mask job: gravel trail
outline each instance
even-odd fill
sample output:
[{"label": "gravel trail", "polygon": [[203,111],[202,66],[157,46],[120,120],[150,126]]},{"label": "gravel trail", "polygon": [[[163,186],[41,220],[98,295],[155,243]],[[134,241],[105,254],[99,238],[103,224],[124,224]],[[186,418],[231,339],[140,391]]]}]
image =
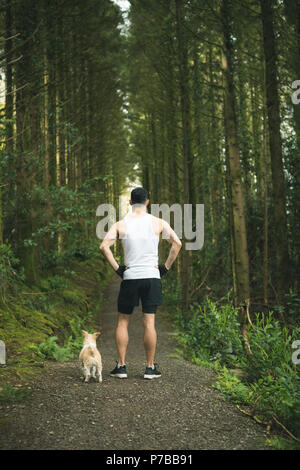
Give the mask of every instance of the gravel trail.
[{"label": "gravel trail", "polygon": [[211,386],[216,378],[214,371],[169,356],[177,348],[170,323],[160,310],[157,314],[157,324],[158,341],[156,359],[163,377],[151,381],[142,379],[146,363],[144,353],[142,315],[140,307],[132,314],[129,332],[130,336],[127,358],[128,379],[111,378],[109,373],[115,366],[116,352],[115,348],[116,300],[120,283],[117,279],[106,288],[103,305],[99,314],[99,326],[102,331],[98,344],[103,360],[103,384],[92,382],[86,384],[81,381],[81,373],[77,360],[61,363],[47,362],[43,372],[33,384],[34,392],[30,398],[9,408],[2,407],[1,414],[5,419],[0,428],[0,449],[70,449],[149,450],[248,449],[269,449],[265,442],[264,428],[246,416],[242,415],[232,404],[225,402],[221,394]]}]

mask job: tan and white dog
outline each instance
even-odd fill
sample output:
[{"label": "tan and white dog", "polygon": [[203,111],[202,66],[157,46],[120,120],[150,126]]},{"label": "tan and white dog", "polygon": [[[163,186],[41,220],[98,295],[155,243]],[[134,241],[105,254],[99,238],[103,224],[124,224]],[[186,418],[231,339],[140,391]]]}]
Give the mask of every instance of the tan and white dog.
[{"label": "tan and white dog", "polygon": [[101,332],[97,332],[92,334],[87,333],[84,329],[82,331],[84,338],[83,348],[80,353],[79,358],[81,362],[85,382],[89,382],[91,376],[96,380],[96,372],[98,375],[98,379],[101,384],[102,380],[102,362],[101,355],[98,349],[97,350],[96,340],[100,333]]}]

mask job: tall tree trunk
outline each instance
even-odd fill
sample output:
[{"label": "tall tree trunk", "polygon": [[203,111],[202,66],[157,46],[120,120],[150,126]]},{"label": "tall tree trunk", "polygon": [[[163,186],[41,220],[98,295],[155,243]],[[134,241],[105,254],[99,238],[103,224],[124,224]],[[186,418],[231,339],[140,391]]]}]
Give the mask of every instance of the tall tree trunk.
[{"label": "tall tree trunk", "polygon": [[[291,54],[290,64],[294,73],[293,80],[299,80],[300,66],[300,0],[285,0],[285,8],[287,19],[294,29],[296,37],[294,48],[291,48],[292,56]],[[294,194],[297,194],[300,189],[300,167],[298,162],[300,153],[300,104],[293,104],[293,113],[297,152],[294,158],[293,170],[291,170],[293,179]],[[300,288],[300,241],[298,236],[298,239],[293,241],[294,250],[291,255],[293,258],[296,276],[294,276],[293,281],[294,287],[296,290]],[[295,198],[293,202],[293,214],[294,212],[293,229],[293,233],[299,233],[300,229],[300,203],[299,198]]]},{"label": "tall tree trunk", "polygon": [[269,140],[271,160],[272,179],[274,203],[274,220],[275,224],[274,237],[274,242],[276,257],[276,287],[278,299],[277,300],[280,304],[284,304],[284,294],[287,292],[289,284],[289,263],[288,240],[285,187],[282,152],[282,143],[280,131],[280,105],[278,91],[277,66],[276,62],[277,58],[273,21],[273,0],[261,0],[261,4],[263,31],[263,38],[266,70],[265,79],[269,134]]},{"label": "tall tree trunk", "polygon": [[[33,7],[30,0],[19,0],[16,5],[16,30],[19,34],[18,39],[19,47],[18,51],[23,58],[15,64],[16,88],[16,131],[17,135],[16,142],[16,149],[18,153],[18,161],[16,167],[17,175],[16,179],[17,191],[16,213],[17,243],[17,255],[24,267],[27,282],[35,284],[37,281],[37,273],[35,261],[35,251],[34,247],[30,242],[24,247],[24,240],[31,240],[33,231],[33,221],[34,207],[32,203],[31,191],[34,186],[35,164],[32,159],[32,155],[36,155],[36,134],[37,104],[36,100],[37,96],[37,65],[34,32],[37,22],[37,14],[36,5]],[[31,12],[24,16],[24,11]]]},{"label": "tall tree trunk", "polygon": [[[11,0],[6,0],[5,11],[5,39],[4,48],[6,61],[5,66],[5,106],[6,132],[5,149],[9,159],[9,167],[12,171],[14,166],[13,161],[14,154],[13,153],[13,89],[12,55],[11,53],[12,49],[12,13]],[[2,184],[8,184],[6,191],[9,203],[13,201],[13,176],[8,183],[3,183],[1,168],[0,166],[0,249],[3,242],[3,232],[4,228],[3,223],[2,186]],[[0,309],[7,309],[4,299],[4,285],[1,281],[0,286]]]},{"label": "tall tree trunk", "polygon": [[152,148],[152,157],[151,161],[153,162],[153,175],[154,177],[152,193],[152,203],[153,201],[157,203],[159,199],[159,184],[158,163],[158,152],[157,145],[158,141],[157,137],[156,124],[155,116],[151,112],[150,123],[151,128]]},{"label": "tall tree trunk", "polygon": [[[14,216],[13,202],[15,198],[14,178],[15,172],[14,134],[13,117],[14,96],[13,85],[13,64],[12,66],[13,58],[12,52],[13,46],[13,15],[12,0],[6,0],[5,23],[5,38],[4,48],[6,61],[5,66],[5,108],[6,130],[5,148],[8,159],[8,172],[11,176],[8,181],[3,184],[7,184],[6,190],[7,198],[7,210],[8,216],[6,220],[8,227],[8,231],[10,231],[14,228],[13,225],[15,223]],[[4,226],[2,226],[1,231],[2,236]],[[1,193],[1,186],[0,188],[0,195]]]},{"label": "tall tree trunk", "polygon": [[[196,166],[195,176],[197,176],[197,199],[194,203],[204,203],[204,175],[203,154],[202,150],[203,132],[203,126],[201,120],[201,114],[200,110],[202,109],[203,102],[201,94],[200,75],[199,58],[198,56],[199,52],[196,44],[193,50],[193,58],[194,62],[193,75],[193,113],[195,137],[195,142]],[[205,245],[200,252],[200,262],[198,267],[199,271],[199,279],[201,280],[204,274],[205,252]]]},{"label": "tall tree trunk", "polygon": [[[296,0],[296,26],[297,44],[296,53],[293,62],[294,66],[295,64],[295,69],[296,79],[299,79],[300,63],[300,0]],[[300,152],[300,106],[298,105],[294,105],[294,118],[296,130],[297,143],[298,151],[298,155]]]},{"label": "tall tree trunk", "polygon": [[233,220],[233,210],[232,197],[231,184],[230,167],[229,158],[228,137],[225,131],[225,148],[226,170],[226,190],[228,203],[227,204],[228,219],[230,246],[229,251],[231,263],[232,276],[233,286],[233,295],[234,305],[238,306],[237,289],[236,260],[235,255],[234,226]]},{"label": "tall tree trunk", "polygon": [[267,166],[268,144],[267,119],[266,112],[266,108],[264,105],[264,111],[263,132],[264,132],[263,139],[262,154],[263,166],[263,195],[264,215],[263,238],[264,243],[263,256],[263,281],[264,303],[266,307],[268,304],[268,296],[269,274],[269,250],[268,211],[268,181],[267,174],[268,176]]},{"label": "tall tree trunk", "polygon": [[13,45],[12,38],[13,33],[12,30],[12,0],[6,0],[5,25],[6,39],[4,44],[5,46],[5,55],[6,59],[5,74],[6,87],[5,102],[5,117],[8,122],[6,124],[6,142],[5,146],[7,152],[11,152],[13,149],[13,121],[12,123],[13,115],[13,86],[12,49]]},{"label": "tall tree trunk", "polygon": [[[300,0],[284,0],[286,17],[290,24],[293,26],[296,37],[296,42],[295,47],[291,51],[291,66],[294,72],[294,80],[299,80],[300,60]],[[293,105],[294,120],[296,135],[298,154],[300,151],[300,107],[297,103]]]},{"label": "tall tree trunk", "polygon": [[[45,151],[44,170],[44,177],[45,199],[45,222],[48,227],[50,222],[51,216],[51,207],[49,190],[50,180],[50,173],[49,169],[50,165],[50,148],[49,125],[49,94],[48,90],[49,84],[49,78],[47,57],[45,52],[44,59],[44,86],[45,90],[44,97],[44,147]],[[46,232],[44,240],[44,246],[47,253],[50,249],[50,234]]]},{"label": "tall tree trunk", "polygon": [[250,352],[245,326],[246,325],[245,304],[249,306],[250,302],[249,266],[244,205],[241,177],[240,153],[237,129],[237,121],[235,109],[235,104],[232,61],[232,48],[228,4],[228,0],[223,0],[222,5],[223,32],[224,38],[222,57],[222,66],[224,74],[224,104],[225,130],[227,138],[230,182],[232,203],[235,261],[235,269],[237,281],[237,295],[236,295],[240,313],[240,320],[241,328],[247,352]]},{"label": "tall tree trunk", "polygon": [[[209,128],[209,143],[211,166],[209,177],[209,186],[211,205],[211,214],[212,236],[212,243],[219,247],[220,217],[220,197],[219,195],[221,186],[220,181],[221,172],[222,172],[219,155],[218,134],[217,136],[218,126],[216,116],[216,101],[214,84],[212,57],[212,46],[210,46],[209,53],[209,75],[210,85],[209,92],[210,110],[211,122]],[[221,270],[222,266],[220,266]]]},{"label": "tall tree trunk", "polygon": [[[184,20],[184,15],[183,11],[184,5],[183,0],[175,0],[176,14],[176,25],[178,48],[178,59],[179,75],[180,95],[182,130],[183,166],[183,204],[189,204],[190,192],[189,184],[190,180],[189,172],[189,168],[191,160],[191,137],[190,108],[188,84],[188,55],[186,35],[183,24]],[[182,256],[182,296],[183,308],[187,314],[188,312],[189,296],[189,253],[183,245]]]},{"label": "tall tree trunk", "polygon": [[168,117],[167,124],[168,146],[168,157],[169,189],[169,199],[173,205],[173,203],[177,202],[178,188],[178,182],[177,143],[177,136],[176,107],[175,86],[176,82],[175,77],[174,63],[172,54],[174,46],[174,39],[170,34],[168,46],[168,63],[167,74],[168,82],[167,95]]},{"label": "tall tree trunk", "polygon": [[2,205],[2,194],[1,185],[2,181],[1,174],[1,170],[0,172],[0,245],[3,244],[3,222]]}]

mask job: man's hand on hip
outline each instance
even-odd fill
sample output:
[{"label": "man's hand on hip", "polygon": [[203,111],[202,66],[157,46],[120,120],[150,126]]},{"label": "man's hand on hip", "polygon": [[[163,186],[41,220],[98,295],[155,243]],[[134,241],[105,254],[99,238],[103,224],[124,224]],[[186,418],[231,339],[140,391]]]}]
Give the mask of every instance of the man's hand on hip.
[{"label": "man's hand on hip", "polygon": [[158,267],[160,274],[161,278],[162,277],[166,274],[167,274],[169,270],[166,268],[165,264],[160,264]]},{"label": "man's hand on hip", "polygon": [[123,280],[123,276],[125,269],[126,271],[126,266],[124,265],[120,266],[120,264],[117,270],[115,270],[116,274],[120,276]]}]

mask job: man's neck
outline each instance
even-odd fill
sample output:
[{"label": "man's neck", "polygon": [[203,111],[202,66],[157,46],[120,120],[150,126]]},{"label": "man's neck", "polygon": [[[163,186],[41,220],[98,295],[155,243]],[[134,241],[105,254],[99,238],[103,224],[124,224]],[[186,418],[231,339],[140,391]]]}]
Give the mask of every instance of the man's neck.
[{"label": "man's neck", "polygon": [[140,207],[136,207],[132,208],[132,214],[133,216],[137,216],[138,217],[146,214],[147,213],[147,209],[146,206],[142,206]]}]

